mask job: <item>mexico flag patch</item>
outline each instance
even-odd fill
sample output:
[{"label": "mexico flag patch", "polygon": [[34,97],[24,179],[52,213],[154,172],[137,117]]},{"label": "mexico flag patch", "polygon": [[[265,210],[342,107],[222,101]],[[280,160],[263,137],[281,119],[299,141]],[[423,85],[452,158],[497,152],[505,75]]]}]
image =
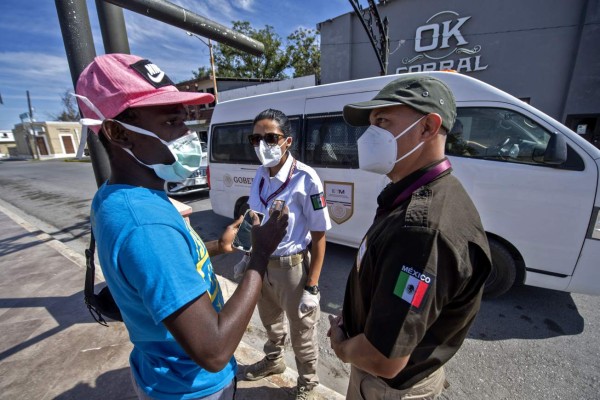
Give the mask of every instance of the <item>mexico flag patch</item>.
[{"label": "mexico flag patch", "polygon": [[314,210],[319,210],[325,208],[326,204],[326,203],[323,191],[321,193],[313,195],[310,196],[310,197],[312,204]]},{"label": "mexico flag patch", "polygon": [[393,293],[407,302],[413,307],[418,308],[420,307],[424,300],[434,279],[432,276],[420,272],[409,266],[403,265],[397,280]]}]

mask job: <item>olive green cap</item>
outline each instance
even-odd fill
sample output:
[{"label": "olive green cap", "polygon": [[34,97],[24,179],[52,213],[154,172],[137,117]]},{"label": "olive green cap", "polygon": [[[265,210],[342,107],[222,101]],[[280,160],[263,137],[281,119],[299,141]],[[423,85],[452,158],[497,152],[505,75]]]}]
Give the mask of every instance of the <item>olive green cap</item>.
[{"label": "olive green cap", "polygon": [[408,105],[422,114],[437,113],[442,117],[442,125],[449,133],[456,119],[456,106],[454,96],[445,83],[438,79],[427,75],[417,76],[412,75],[399,78],[389,83],[370,101],[349,104],[344,106],[343,115],[346,122],[353,126],[364,126],[369,125],[369,116],[372,110],[377,108],[401,105]]}]

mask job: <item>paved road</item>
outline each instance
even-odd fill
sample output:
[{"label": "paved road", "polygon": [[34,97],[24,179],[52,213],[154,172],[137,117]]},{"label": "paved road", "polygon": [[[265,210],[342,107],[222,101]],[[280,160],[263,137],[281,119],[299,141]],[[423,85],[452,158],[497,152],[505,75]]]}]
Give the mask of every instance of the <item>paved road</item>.
[{"label": "paved road", "polygon": [[[484,302],[480,313],[463,347],[455,358],[448,363],[447,372],[451,386],[443,398],[450,399],[600,399],[600,324],[599,319],[600,297],[566,293],[530,287],[517,287],[500,299]],[[60,161],[16,162],[0,162],[0,201],[33,220],[42,229],[56,236],[76,251],[83,251],[88,234],[87,215],[91,198],[95,189],[91,165],[86,163],[68,163]],[[323,277],[321,281],[323,317],[339,311],[348,270],[351,266],[355,250],[342,246],[328,245]],[[218,236],[229,220],[212,213],[206,194],[179,199],[193,206],[192,224],[206,240],[210,240]],[[344,394],[348,368],[333,357],[325,339],[326,324],[321,324],[320,335],[322,340],[320,377],[330,387]],[[260,349],[264,335],[256,314],[245,338],[246,342]],[[216,271],[226,277],[231,277],[231,266],[237,261],[238,255],[227,255],[215,259]],[[293,366],[293,357],[288,355],[287,362]]]}]

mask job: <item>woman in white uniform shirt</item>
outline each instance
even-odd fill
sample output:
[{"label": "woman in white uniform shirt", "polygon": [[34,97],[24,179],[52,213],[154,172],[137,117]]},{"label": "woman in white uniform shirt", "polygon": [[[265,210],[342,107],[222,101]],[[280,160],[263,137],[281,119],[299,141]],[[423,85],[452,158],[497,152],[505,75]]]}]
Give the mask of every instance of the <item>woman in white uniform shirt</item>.
[{"label": "woman in white uniform shirt", "polygon": [[[299,374],[296,399],[311,398],[319,381],[316,373],[318,353],[317,328],[320,312],[318,283],[326,248],[325,232],[332,227],[327,210],[321,180],[312,168],[294,159],[288,150],[292,144],[291,125],[286,115],[281,111],[269,109],[260,113],[253,122],[253,134],[249,135],[249,140],[262,164],[258,169],[254,178],[248,203],[251,209],[264,213],[267,219],[269,209],[275,200],[283,200],[289,209],[289,221],[286,235],[272,256],[263,284],[262,295],[258,303],[259,314],[267,332],[268,339],[264,347],[266,358],[246,368],[245,379],[255,380],[284,371],[286,367],[283,357],[284,344],[287,335],[284,312],[289,322],[291,341]],[[310,252],[306,247],[312,242]]]}]

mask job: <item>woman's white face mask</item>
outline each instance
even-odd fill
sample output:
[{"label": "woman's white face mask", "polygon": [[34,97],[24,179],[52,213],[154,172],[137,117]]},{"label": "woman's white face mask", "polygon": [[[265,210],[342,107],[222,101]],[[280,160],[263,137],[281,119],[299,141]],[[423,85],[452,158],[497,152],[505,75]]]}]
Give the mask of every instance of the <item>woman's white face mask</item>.
[{"label": "woman's white face mask", "polygon": [[280,161],[283,155],[282,151],[281,146],[287,142],[287,138],[281,145],[275,145],[271,146],[266,144],[264,140],[260,140],[258,147],[254,147],[256,154],[260,161],[263,166],[268,167],[273,167],[277,165]]},{"label": "woman's white face mask", "polygon": [[117,120],[112,120],[131,131],[156,138],[168,148],[175,160],[172,164],[146,164],[139,160],[129,149],[123,148],[123,150],[130,154],[138,163],[154,170],[155,174],[160,178],[166,181],[175,182],[180,182],[190,177],[200,166],[202,158],[202,150],[199,138],[195,133],[189,131],[186,135],[169,142],[165,141],[152,132]]},{"label": "woman's white face mask", "polygon": [[399,158],[397,158],[397,146],[396,141],[408,132],[419,122],[426,116],[423,116],[408,127],[398,135],[394,137],[392,133],[384,129],[371,124],[357,141],[359,162],[359,168],[363,170],[380,174],[386,175],[391,172],[396,164],[407,157],[424,144],[421,142],[411,150]]}]

